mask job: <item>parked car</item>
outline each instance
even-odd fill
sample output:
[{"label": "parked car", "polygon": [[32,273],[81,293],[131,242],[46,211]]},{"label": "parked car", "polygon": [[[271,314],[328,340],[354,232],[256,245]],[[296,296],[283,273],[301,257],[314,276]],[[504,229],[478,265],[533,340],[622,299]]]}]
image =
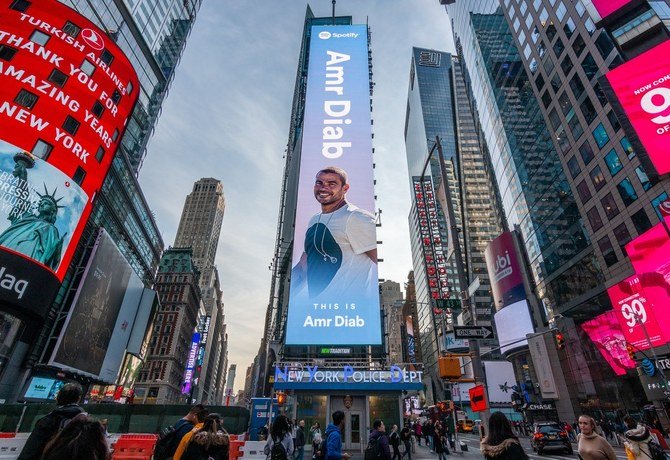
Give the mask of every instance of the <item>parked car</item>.
[{"label": "parked car", "polygon": [[538,422],[534,424],[533,434],[531,438],[531,447],[540,455],[549,450],[560,450],[569,454],[573,454],[573,448],[567,433],[559,423],[555,422]]}]

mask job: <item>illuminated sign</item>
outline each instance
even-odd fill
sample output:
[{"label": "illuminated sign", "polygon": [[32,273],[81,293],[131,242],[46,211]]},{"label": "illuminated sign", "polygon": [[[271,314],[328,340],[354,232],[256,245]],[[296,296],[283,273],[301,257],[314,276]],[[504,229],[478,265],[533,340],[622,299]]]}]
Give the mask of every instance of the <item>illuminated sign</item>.
[{"label": "illuminated sign", "polygon": [[514,234],[511,232],[505,232],[490,242],[485,251],[485,258],[487,267],[496,309],[500,309],[506,306],[526,298],[526,296],[520,264],[517,257],[514,241]]},{"label": "illuminated sign", "polygon": [[192,337],[192,342],[189,353],[185,372],[184,381],[182,385],[182,394],[190,394],[191,389],[193,381],[200,340],[200,333],[195,332]]},{"label": "illuminated sign", "polygon": [[38,2],[18,2],[2,0],[0,7],[0,267],[5,267],[25,283],[26,290],[21,299],[16,296],[16,290],[0,290],[0,301],[21,313],[30,312],[38,316],[44,316],[67,270],[91,210],[91,202],[100,189],[111,163],[137,98],[139,83],[130,62],[116,44],[90,21],[56,0],[42,0]]},{"label": "illuminated sign", "polygon": [[341,368],[322,368],[316,365],[310,366],[308,365],[295,370],[287,366],[282,367],[275,367],[274,384],[274,389],[307,389],[311,388],[346,389],[418,389],[422,388],[423,371],[416,371],[393,365],[386,370],[357,369],[352,366],[346,365]]},{"label": "illuminated sign", "polygon": [[52,378],[44,377],[32,377],[24,396],[26,398],[55,400],[57,394],[60,389],[65,383],[64,381]]},{"label": "illuminated sign", "polygon": [[413,177],[414,194],[419,222],[419,229],[425,269],[428,286],[431,298],[436,300],[449,299],[449,287],[447,265],[440,229],[437,206],[431,179],[426,176],[423,180],[419,177]]},{"label": "illuminated sign", "polygon": [[526,300],[521,300],[503,308],[494,314],[494,319],[501,351],[504,354],[527,346],[528,342],[526,338],[527,334],[535,333],[527,302]]},{"label": "illuminated sign", "polygon": [[626,339],[621,328],[621,326],[614,311],[609,311],[581,324],[581,327],[584,331],[594,343],[603,357],[608,363],[616,375],[625,375],[628,369],[634,369],[636,365],[634,361],[630,359],[626,349]]},{"label": "illuminated sign", "polygon": [[487,410],[487,404],[485,398],[485,389],[483,385],[478,385],[469,389],[469,394],[471,410],[474,412],[481,412]]},{"label": "illuminated sign", "polygon": [[667,154],[667,146],[670,141],[670,63],[667,58],[670,53],[670,41],[665,41],[613,70],[607,73],[606,77],[612,89],[646,151],[658,174],[664,174],[670,172],[670,158]]},{"label": "illuminated sign", "polygon": [[608,293],[622,331],[626,340],[639,350],[644,350],[654,346],[660,346],[667,343],[661,323],[667,324],[669,319],[666,310],[667,294],[656,301],[647,297],[647,287],[643,285],[638,275],[634,275],[609,288]]},{"label": "illuminated sign", "polygon": [[381,345],[381,323],[378,287],[376,232],[371,133],[370,93],[367,25],[312,27],[304,121],[300,151],[300,173],[296,211],[288,313],[285,343],[291,345]]}]

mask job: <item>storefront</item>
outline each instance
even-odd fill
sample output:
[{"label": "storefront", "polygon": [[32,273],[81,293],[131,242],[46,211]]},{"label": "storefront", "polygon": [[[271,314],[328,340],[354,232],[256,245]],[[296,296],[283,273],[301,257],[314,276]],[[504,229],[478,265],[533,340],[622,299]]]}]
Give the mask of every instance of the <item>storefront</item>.
[{"label": "storefront", "polygon": [[331,420],[331,414],[339,409],[345,413],[345,426],[343,432],[343,449],[358,452],[363,452],[374,420],[379,419],[383,420],[389,432],[393,424],[402,426],[403,416],[403,391],[418,390],[422,388],[422,372],[398,366],[391,366],[386,369],[373,368],[363,369],[345,365],[340,368],[322,368],[318,366],[293,365],[275,367],[274,390],[289,393],[288,403],[285,412],[291,419],[305,422],[308,446],[311,444],[310,428],[319,423],[322,434]]}]

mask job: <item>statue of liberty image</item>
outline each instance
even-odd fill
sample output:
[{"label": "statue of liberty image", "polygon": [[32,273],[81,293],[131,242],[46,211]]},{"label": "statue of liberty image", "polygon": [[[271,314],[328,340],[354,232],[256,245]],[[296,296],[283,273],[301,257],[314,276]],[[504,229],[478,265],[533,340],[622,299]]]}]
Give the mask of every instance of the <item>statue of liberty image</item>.
[{"label": "statue of liberty image", "polygon": [[12,174],[18,179],[18,191],[17,196],[23,196],[28,198],[17,200],[9,214],[10,226],[0,234],[0,245],[9,249],[25,255],[45,265],[53,270],[57,268],[60,262],[65,234],[61,237],[58,229],[55,225],[59,207],[58,202],[63,198],[55,199],[56,189],[50,194],[44,184],[44,194],[36,193],[41,197],[36,207],[37,214],[33,210],[33,204],[30,200],[30,192],[28,180],[28,172],[35,164],[34,158],[27,152],[20,152],[14,155],[15,166]]}]

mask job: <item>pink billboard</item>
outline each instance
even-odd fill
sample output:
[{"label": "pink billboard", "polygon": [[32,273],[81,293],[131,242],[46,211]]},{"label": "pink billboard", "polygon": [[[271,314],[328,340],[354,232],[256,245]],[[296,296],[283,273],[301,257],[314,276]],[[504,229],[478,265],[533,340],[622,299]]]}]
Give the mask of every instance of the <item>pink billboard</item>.
[{"label": "pink billboard", "polygon": [[661,324],[666,325],[670,324],[670,315],[664,305],[667,301],[668,297],[667,291],[653,278],[647,279],[643,276],[634,275],[613,286],[608,289],[608,294],[612,303],[614,311],[626,341],[638,349],[643,350],[650,348],[650,344],[655,347],[666,344],[668,335],[667,326],[661,327]]},{"label": "pink billboard", "polygon": [[523,283],[521,269],[515,248],[514,240],[514,236],[512,232],[504,232],[490,243],[485,252],[485,257],[495,305],[498,310],[513,303],[526,299],[526,295]]},{"label": "pink billboard", "polygon": [[626,348],[626,339],[617,318],[617,314],[613,311],[609,311],[581,324],[581,327],[584,331],[594,343],[604,358],[612,368],[616,375],[624,375],[628,369],[632,369],[636,367],[635,362],[629,358]]},{"label": "pink billboard", "polygon": [[[662,43],[607,73],[606,77],[634,129],[659,175],[670,172],[670,155],[667,155],[667,147],[670,142],[670,59],[670,40]],[[604,4],[613,4],[621,2],[600,2]]]},{"label": "pink billboard", "polygon": [[619,9],[632,1],[633,0],[592,0],[591,2],[597,11],[601,19],[605,18]]}]

